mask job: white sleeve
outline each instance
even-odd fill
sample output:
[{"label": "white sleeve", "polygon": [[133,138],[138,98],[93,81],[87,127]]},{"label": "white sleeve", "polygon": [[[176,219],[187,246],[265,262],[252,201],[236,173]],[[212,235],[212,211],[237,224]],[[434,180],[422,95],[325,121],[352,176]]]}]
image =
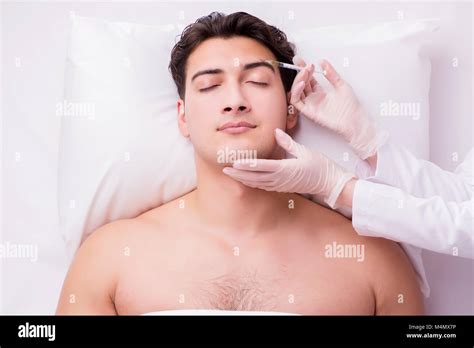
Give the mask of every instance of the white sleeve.
[{"label": "white sleeve", "polygon": [[403,190],[385,185],[362,180],[358,180],[355,186],[353,199],[352,222],[355,229],[360,235],[382,237],[437,252],[474,259],[473,225],[474,203],[472,195],[466,201],[460,202],[447,201],[438,195],[430,198],[418,198],[404,192]]},{"label": "white sleeve", "polygon": [[[369,180],[373,182],[381,183],[402,189],[414,196],[427,198],[435,196],[439,196],[447,201],[453,201],[460,202],[470,200],[472,193],[472,172],[466,171],[455,173],[444,170],[429,161],[418,159],[406,149],[387,142],[383,145],[379,147],[377,154],[377,166],[374,171],[367,163],[362,161],[358,162],[356,169],[356,175],[360,178]],[[464,164],[469,166],[468,161],[472,166],[472,150]]]}]

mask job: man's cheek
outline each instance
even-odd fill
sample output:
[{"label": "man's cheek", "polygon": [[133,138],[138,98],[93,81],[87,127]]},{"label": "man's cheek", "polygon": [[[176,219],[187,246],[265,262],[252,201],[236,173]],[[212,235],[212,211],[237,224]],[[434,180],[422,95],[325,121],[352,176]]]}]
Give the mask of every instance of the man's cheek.
[{"label": "man's cheek", "polygon": [[271,113],[274,116],[266,120],[263,131],[267,137],[272,137],[270,138],[274,139],[274,133],[276,128],[283,129],[281,130],[285,131],[287,123],[287,119],[286,115],[282,114],[281,110],[277,110],[272,110]]}]

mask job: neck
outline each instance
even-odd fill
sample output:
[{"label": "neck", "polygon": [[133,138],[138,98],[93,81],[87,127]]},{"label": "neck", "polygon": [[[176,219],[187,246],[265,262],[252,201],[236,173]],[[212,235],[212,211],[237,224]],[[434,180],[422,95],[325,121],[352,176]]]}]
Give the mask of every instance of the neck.
[{"label": "neck", "polygon": [[272,192],[248,187],[226,175],[222,172],[223,166],[211,166],[196,157],[197,187],[194,193],[194,208],[198,215],[200,220],[219,231],[218,233],[234,237],[253,237],[272,230],[277,226],[280,221],[290,215],[288,206],[291,194]]}]

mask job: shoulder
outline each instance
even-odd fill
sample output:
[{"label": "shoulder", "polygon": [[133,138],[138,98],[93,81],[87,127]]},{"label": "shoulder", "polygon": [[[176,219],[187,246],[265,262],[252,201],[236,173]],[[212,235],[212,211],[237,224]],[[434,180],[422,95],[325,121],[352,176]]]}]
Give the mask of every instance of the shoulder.
[{"label": "shoulder", "polygon": [[98,257],[112,259],[117,261],[122,259],[116,255],[122,255],[130,249],[140,250],[151,242],[157,245],[164,245],[166,241],[172,239],[173,233],[179,230],[179,226],[185,220],[186,209],[179,208],[185,196],[183,196],[160,206],[149,210],[133,218],[117,220],[106,224],[97,229],[91,233],[81,246],[78,253],[85,254],[94,254]]},{"label": "shoulder", "polygon": [[384,285],[391,281],[395,282],[400,280],[400,277],[411,280],[416,278],[413,268],[407,256],[401,246],[396,242],[383,238],[364,236],[358,234],[353,227],[351,220],[336,212],[321,206],[319,206],[316,214],[311,214],[311,223],[314,227],[318,224],[324,227],[317,231],[321,234],[321,240],[328,242],[335,242],[339,244],[358,247],[363,253],[363,268],[370,278],[376,282],[383,280]]},{"label": "shoulder", "polygon": [[79,249],[90,251],[99,250],[103,252],[128,240],[133,233],[137,233],[147,227],[146,221],[138,218],[133,218],[131,219],[121,219],[106,224],[97,229],[88,236]]},{"label": "shoulder", "polygon": [[168,230],[169,225],[175,223],[181,211],[185,211],[186,199],[186,195],[146,211],[134,218],[124,219],[117,220],[106,224],[95,230],[86,240],[82,245],[86,245],[86,242],[91,245],[114,244],[139,238],[144,237],[142,234],[152,232],[155,236]]},{"label": "shoulder", "polygon": [[108,223],[97,229],[88,236],[78,249],[74,258],[72,267],[80,269],[88,269],[91,274],[95,272],[99,276],[103,273],[108,276],[113,277],[118,274],[117,269],[121,262],[123,253],[133,240],[133,232],[139,233],[143,228],[143,223],[138,219],[124,219]]},{"label": "shoulder", "polygon": [[363,266],[360,268],[361,276],[365,278],[370,286],[374,295],[376,306],[376,314],[380,315],[389,314],[399,314],[403,315],[424,314],[424,302],[416,273],[408,257],[400,245],[393,241],[382,238],[361,236],[357,234],[351,226],[344,229],[345,238],[360,246],[363,256]]},{"label": "shoulder", "polygon": [[309,216],[308,223],[313,234],[312,238],[318,239],[317,245],[328,248],[330,252],[340,252],[350,266],[351,271],[366,282],[372,290],[376,301],[378,314],[398,313],[403,314],[423,314],[423,301],[416,274],[411,263],[401,246],[396,242],[382,238],[362,236],[355,231],[350,220],[336,212],[313,203],[308,208]]},{"label": "shoulder", "polygon": [[120,220],[103,226],[92,233],[82,244],[77,251],[66,275],[57,309],[57,314],[116,314],[113,302],[116,285],[120,270],[122,259],[121,245],[124,240],[125,232],[134,225],[134,221],[124,221]]},{"label": "shoulder", "polygon": [[349,237],[357,237],[352,227],[351,221],[344,216],[337,212],[312,201],[311,200],[299,195],[294,195],[291,197],[294,202],[295,218],[301,221],[305,220],[311,233],[313,229],[318,229],[318,234],[327,234],[333,238],[335,232],[339,235]]}]

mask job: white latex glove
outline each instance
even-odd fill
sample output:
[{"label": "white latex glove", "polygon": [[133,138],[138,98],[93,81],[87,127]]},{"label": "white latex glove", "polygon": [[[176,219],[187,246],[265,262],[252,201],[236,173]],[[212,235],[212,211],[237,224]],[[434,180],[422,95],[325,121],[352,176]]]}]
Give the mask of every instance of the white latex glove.
[{"label": "white latex glove", "polygon": [[326,92],[317,82],[313,77],[314,69],[314,65],[307,66],[303,59],[299,57],[295,57],[294,62],[296,65],[306,67],[297,74],[292,86],[290,103],[299,111],[314,122],[339,134],[350,144],[356,154],[363,160],[375,154],[377,149],[377,134],[375,126],[359,102],[350,85],[342,79],[330,63],[324,59],[321,63],[321,69],[325,72],[325,76],[334,89]]},{"label": "white latex glove", "polygon": [[344,186],[354,175],[346,171],[321,153],[311,151],[304,146],[295,142],[291,137],[280,129],[275,129],[275,137],[278,144],[296,158],[276,160],[259,159],[234,161],[233,166],[222,169],[224,173],[250,187],[263,189],[268,191],[287,192],[319,195],[333,209],[336,201]]}]

